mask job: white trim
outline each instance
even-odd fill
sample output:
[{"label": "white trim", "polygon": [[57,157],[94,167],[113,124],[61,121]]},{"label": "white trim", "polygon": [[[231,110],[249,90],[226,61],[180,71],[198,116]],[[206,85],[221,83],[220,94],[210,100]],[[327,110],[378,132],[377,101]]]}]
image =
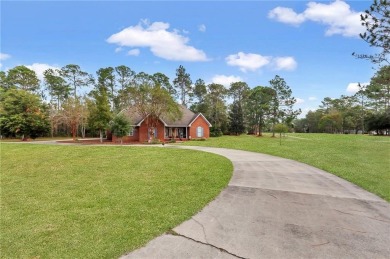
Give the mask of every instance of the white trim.
[{"label": "white trim", "polygon": [[202,113],[199,113],[189,124],[188,126],[191,127],[194,121],[200,116],[202,116],[204,120],[205,120],[209,127],[212,127],[211,123],[208,121]]},{"label": "white trim", "polygon": [[[141,125],[144,121],[149,115],[148,115],[140,121],[136,126],[141,126]],[[164,125],[165,127],[169,126],[160,118],[157,119],[160,120]]]}]

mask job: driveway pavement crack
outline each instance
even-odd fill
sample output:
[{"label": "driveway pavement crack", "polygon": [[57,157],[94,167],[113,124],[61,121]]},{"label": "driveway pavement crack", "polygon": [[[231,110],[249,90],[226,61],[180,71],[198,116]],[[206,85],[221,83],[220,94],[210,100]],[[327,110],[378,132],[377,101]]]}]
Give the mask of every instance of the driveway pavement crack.
[{"label": "driveway pavement crack", "polygon": [[202,227],[202,229],[204,236],[205,241],[208,243],[206,234],[205,229],[203,225],[204,224],[202,224],[198,221],[196,219],[192,218],[192,220],[193,220]]},{"label": "driveway pavement crack", "polygon": [[166,233],[167,234],[168,234],[182,237],[197,243],[201,244],[206,245],[219,250],[224,253],[226,253],[237,258],[242,259],[248,259],[250,258],[243,257],[230,252],[223,248],[219,247],[216,246],[209,243],[201,242],[203,241],[196,240],[190,237],[183,235],[172,230],[171,230]]}]

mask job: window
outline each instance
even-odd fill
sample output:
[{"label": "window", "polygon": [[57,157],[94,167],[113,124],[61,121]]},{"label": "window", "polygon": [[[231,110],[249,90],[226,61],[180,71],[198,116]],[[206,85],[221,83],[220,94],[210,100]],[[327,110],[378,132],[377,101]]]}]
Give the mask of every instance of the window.
[{"label": "window", "polygon": [[131,126],[128,136],[134,136],[134,128],[132,127]]},{"label": "window", "polygon": [[197,127],[197,136],[198,138],[203,137],[203,131],[204,133],[203,128],[204,127],[199,127],[201,126]]}]

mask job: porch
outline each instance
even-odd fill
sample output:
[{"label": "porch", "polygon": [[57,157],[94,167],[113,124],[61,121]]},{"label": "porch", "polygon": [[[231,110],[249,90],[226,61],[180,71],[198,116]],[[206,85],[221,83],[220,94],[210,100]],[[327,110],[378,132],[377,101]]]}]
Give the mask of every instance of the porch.
[{"label": "porch", "polygon": [[165,132],[164,137],[166,140],[175,139],[177,140],[188,139],[189,131],[190,130],[186,127],[165,127]]}]

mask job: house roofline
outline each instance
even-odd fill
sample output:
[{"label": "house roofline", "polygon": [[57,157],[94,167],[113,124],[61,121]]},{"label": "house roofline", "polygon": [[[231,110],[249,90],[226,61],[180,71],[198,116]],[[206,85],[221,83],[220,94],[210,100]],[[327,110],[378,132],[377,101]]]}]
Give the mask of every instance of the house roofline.
[{"label": "house roofline", "polygon": [[[149,115],[149,114],[143,118],[136,126],[141,126],[141,125],[144,121]],[[165,125],[163,126],[167,127],[167,124],[165,123],[166,122],[161,119],[161,118],[157,118]]]},{"label": "house roofline", "polygon": [[199,116],[203,117],[203,118],[209,126],[210,127],[212,127],[212,125],[206,118],[202,113],[198,113],[198,115],[187,125],[190,127],[191,127],[193,123]]}]

